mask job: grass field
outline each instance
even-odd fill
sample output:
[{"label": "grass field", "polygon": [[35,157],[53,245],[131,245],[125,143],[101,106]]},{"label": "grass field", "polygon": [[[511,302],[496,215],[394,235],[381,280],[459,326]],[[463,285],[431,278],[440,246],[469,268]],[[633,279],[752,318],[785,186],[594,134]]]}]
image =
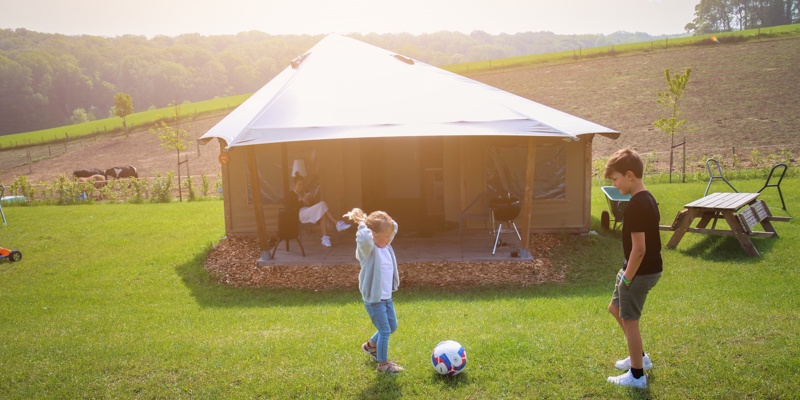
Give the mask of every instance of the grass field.
[{"label": "grass field", "polygon": [[[621,256],[619,233],[603,233],[569,241],[554,257],[569,266],[566,281],[525,288],[404,289],[395,294],[400,328],[392,337],[389,356],[408,369],[395,376],[379,374],[358,347],[373,333],[356,288],[321,292],[231,288],[212,283],[202,263],[211,246],[224,234],[222,201],[188,203],[7,207],[8,226],[0,226],[0,246],[22,250],[21,262],[0,264],[0,397],[9,399],[54,398],[360,398],[365,399],[430,398],[644,398],[667,399],[706,398],[795,398],[800,390],[800,278],[796,248],[800,235],[797,221],[775,224],[781,238],[753,239],[763,257],[747,259],[735,238],[688,234],[676,250],[664,250],[665,272],[649,301],[642,323],[645,347],[655,363],[645,392],[607,385],[605,377],[618,374],[612,364],[627,353],[621,333],[606,309]],[[468,369],[456,378],[439,378],[430,366],[430,351],[442,339],[456,339],[468,349]],[[669,223],[682,205],[703,195],[705,182],[648,185],[660,203],[663,223]],[[797,212],[800,183],[792,178],[781,184],[789,212]],[[593,193],[594,228],[599,230],[599,214],[608,207],[597,186]],[[762,194],[776,214],[784,215],[775,190]],[[758,191],[763,180],[733,181],[740,191]]]},{"label": "grass field", "polygon": [[711,38],[716,38],[719,42],[734,43],[752,40],[767,40],[777,38],[783,38],[800,34],[800,26],[793,24],[766,28],[761,28],[694,36],[689,36],[674,38],[666,38],[658,41],[630,43],[618,45],[584,48],[577,47],[574,49],[557,52],[530,55],[492,60],[486,60],[450,65],[442,68],[455,73],[467,74],[493,70],[524,67],[534,65],[542,65],[557,64],[596,58],[610,57],[668,50],[691,46],[702,46],[717,45]]},{"label": "grass field", "polygon": [[[123,132],[122,118],[112,117],[76,124],[36,131],[0,136],[0,149],[35,144],[40,144],[68,139],[73,139],[94,134],[118,131]],[[194,118],[220,112],[227,114],[246,100],[252,94],[246,94],[208,100],[192,103],[181,104],[181,115],[190,121]],[[152,126],[162,118],[170,117],[175,113],[171,107],[135,112],[126,118],[129,130],[145,128]]]}]

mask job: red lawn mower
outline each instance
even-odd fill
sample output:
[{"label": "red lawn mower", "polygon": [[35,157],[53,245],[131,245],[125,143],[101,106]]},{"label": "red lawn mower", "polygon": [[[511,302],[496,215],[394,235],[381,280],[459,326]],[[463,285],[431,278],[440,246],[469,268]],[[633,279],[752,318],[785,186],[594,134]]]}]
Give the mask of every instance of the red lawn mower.
[{"label": "red lawn mower", "polygon": [[12,250],[1,247],[0,248],[0,260],[8,259],[10,262],[14,262],[18,261],[22,259],[22,255],[20,251],[16,250]]}]

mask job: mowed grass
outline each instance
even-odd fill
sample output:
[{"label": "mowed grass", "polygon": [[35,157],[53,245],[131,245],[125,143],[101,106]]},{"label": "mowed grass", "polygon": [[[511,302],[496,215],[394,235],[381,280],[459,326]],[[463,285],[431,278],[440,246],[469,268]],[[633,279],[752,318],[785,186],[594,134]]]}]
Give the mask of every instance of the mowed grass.
[{"label": "mowed grass", "polygon": [[[92,121],[35,131],[0,136],[0,149],[33,144],[40,144],[69,139],[74,139],[92,134],[119,131],[124,132],[122,117],[110,117]],[[219,113],[228,113],[237,107],[253,94],[252,93],[181,104],[181,113],[182,119],[190,120],[203,116]],[[174,111],[174,107],[164,107],[157,109],[138,111],[126,117],[126,121],[129,131],[153,126],[157,122],[164,118],[172,118]],[[137,107],[134,98],[134,107]]]},{"label": "mowed grass", "polygon": [[[649,300],[642,323],[645,347],[655,364],[649,375],[649,389],[642,391],[613,387],[604,380],[615,374],[614,361],[627,355],[623,336],[606,309],[622,256],[618,232],[600,232],[599,215],[608,206],[598,187],[593,188],[593,225],[601,234],[571,240],[552,257],[568,266],[566,281],[524,288],[407,289],[401,286],[395,297],[400,327],[390,343],[390,358],[407,368],[398,375],[379,374],[359,347],[373,332],[354,282],[352,288],[320,292],[226,287],[211,281],[202,264],[206,253],[224,235],[222,202],[126,205],[5,207],[9,225],[0,227],[0,246],[22,250],[24,259],[17,263],[0,262],[0,398],[25,398],[477,398],[794,398],[800,390],[800,306],[797,245],[800,234],[797,222],[775,223],[781,238],[753,239],[763,257],[747,258],[735,238],[687,234],[677,250],[664,250],[666,270]],[[457,339],[468,350],[468,368],[456,378],[438,377],[430,366],[430,351],[439,340]],[[663,224],[669,223],[682,205],[702,196],[706,183],[648,185],[660,203]],[[781,184],[789,211],[797,213],[800,185],[795,178]],[[776,214],[784,215],[775,189],[766,189],[763,196]],[[733,181],[740,191],[758,191],[763,181]]]},{"label": "mowed grass", "polygon": [[[491,59],[450,65],[442,67],[451,72],[462,74],[470,74],[499,69],[516,68],[534,65],[546,65],[573,62],[587,59],[613,57],[669,50],[689,46],[713,46],[721,44],[728,44],[754,40],[767,40],[788,38],[800,34],[800,29],[797,24],[792,24],[763,28],[690,36],[667,38],[645,42],[638,42],[587,48],[583,48],[577,44],[572,49],[555,52],[520,56],[500,59]],[[719,42],[714,42],[712,38],[716,38]]]}]

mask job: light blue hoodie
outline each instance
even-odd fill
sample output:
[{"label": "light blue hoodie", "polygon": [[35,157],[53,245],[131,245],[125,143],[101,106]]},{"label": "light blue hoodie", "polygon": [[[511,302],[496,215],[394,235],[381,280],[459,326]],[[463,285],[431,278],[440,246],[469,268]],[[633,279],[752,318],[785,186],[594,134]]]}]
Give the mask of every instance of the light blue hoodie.
[{"label": "light blue hoodie", "polygon": [[[381,301],[381,278],[380,257],[377,251],[374,251],[375,245],[372,231],[365,224],[359,224],[356,236],[356,258],[360,261],[361,269],[359,275],[359,288],[364,302],[373,303]],[[394,230],[386,247],[391,255],[393,267],[393,277],[392,292],[396,291],[399,286],[399,276],[396,258],[393,250],[391,244],[398,230],[398,225],[394,221]]]}]

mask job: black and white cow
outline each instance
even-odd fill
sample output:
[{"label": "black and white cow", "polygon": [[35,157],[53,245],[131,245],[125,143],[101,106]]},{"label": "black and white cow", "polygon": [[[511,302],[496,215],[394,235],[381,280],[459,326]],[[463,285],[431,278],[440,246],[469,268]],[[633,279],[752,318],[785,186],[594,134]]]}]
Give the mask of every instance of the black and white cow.
[{"label": "black and white cow", "polygon": [[86,178],[90,177],[94,175],[103,175],[103,171],[100,170],[96,168],[89,168],[91,169],[87,169],[77,170],[73,172],[73,177],[76,178]]},{"label": "black and white cow", "polygon": [[126,167],[113,167],[106,170],[105,173],[106,179],[113,178],[117,179],[133,177],[134,178],[138,178],[138,174],[137,169],[133,166],[128,166]]}]

